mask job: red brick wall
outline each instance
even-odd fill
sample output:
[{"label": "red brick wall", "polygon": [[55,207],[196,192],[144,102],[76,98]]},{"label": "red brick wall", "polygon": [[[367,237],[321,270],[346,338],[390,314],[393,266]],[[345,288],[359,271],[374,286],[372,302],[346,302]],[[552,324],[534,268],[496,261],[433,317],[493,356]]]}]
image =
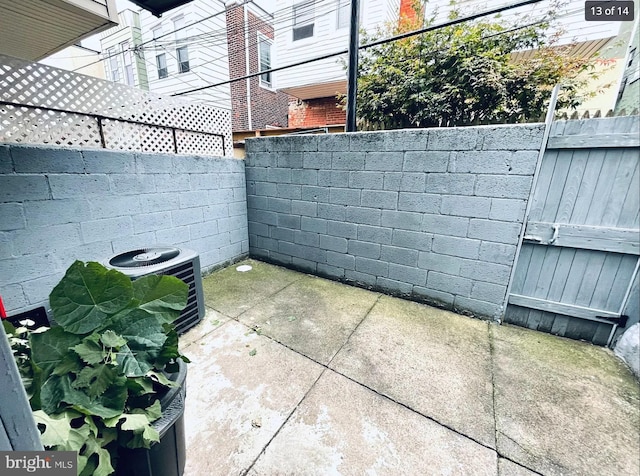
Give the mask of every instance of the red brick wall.
[{"label": "red brick wall", "polygon": [[[233,131],[263,129],[267,126],[287,127],[289,96],[284,93],[267,89],[260,86],[259,76],[247,80],[235,81],[231,83],[232,127]],[[246,64],[245,27],[243,7],[236,5],[228,7],[226,14],[229,70],[231,79],[247,75]],[[273,27],[248,10],[248,23],[249,37],[248,41],[249,59],[249,74],[259,71],[258,44],[258,32],[269,38],[274,39]],[[249,123],[249,112],[247,102],[247,84],[249,80],[250,84],[251,125]]]},{"label": "red brick wall", "polygon": [[288,121],[289,127],[319,127],[328,125],[343,124],[346,122],[346,112],[338,104],[338,100],[334,97],[326,97],[324,98],[319,98],[302,101],[298,100],[292,100],[289,104],[289,114]]}]

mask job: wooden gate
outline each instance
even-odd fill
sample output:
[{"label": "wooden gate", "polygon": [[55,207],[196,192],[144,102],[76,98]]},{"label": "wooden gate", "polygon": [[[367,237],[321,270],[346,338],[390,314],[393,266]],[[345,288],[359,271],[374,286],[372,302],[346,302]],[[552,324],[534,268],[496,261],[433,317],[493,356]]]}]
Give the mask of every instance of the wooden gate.
[{"label": "wooden gate", "polygon": [[601,346],[609,344],[618,325],[623,326],[626,318],[622,315],[638,270],[640,247],[639,116],[557,122],[553,124],[533,190],[523,240],[512,279],[504,318],[506,322],[563,336],[590,341]]}]

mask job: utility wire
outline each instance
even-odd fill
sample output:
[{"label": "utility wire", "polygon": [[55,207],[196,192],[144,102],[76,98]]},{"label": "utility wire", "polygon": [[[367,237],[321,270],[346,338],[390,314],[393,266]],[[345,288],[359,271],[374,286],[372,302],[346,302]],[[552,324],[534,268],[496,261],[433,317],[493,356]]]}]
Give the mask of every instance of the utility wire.
[{"label": "utility wire", "polygon": [[[239,43],[233,50],[229,49],[231,45],[227,45],[227,54],[216,56],[207,61],[193,65],[192,69],[201,68],[207,65],[244,51],[249,48],[256,47],[260,42],[256,35],[256,38],[251,40],[245,47],[244,42]],[[195,51],[198,50],[197,46],[207,46],[208,48],[212,48],[216,45],[209,45],[206,43],[192,42],[194,43],[189,43],[190,51],[193,46]],[[257,27],[261,19],[251,20],[250,21],[249,29]],[[572,11],[568,11],[559,16],[563,17],[572,15],[583,10],[577,9]],[[315,17],[315,18],[319,18],[328,14],[336,12],[339,9],[333,9]],[[544,22],[543,20],[527,24],[530,26]],[[282,30],[280,29],[274,29],[274,34]],[[154,47],[150,47],[144,51],[154,50]],[[292,31],[288,27],[285,31]],[[226,31],[225,29],[223,35],[226,36]],[[262,70],[259,74],[264,74]],[[224,45],[220,45],[221,49]],[[522,29],[518,27],[515,29]]]},{"label": "utility wire", "polygon": [[[244,7],[248,3],[250,3],[254,0],[244,0],[242,3],[235,5],[228,9],[222,10],[184,26],[146,41],[130,49],[134,51],[141,46],[156,41],[157,39],[165,37],[169,35],[175,34],[176,32],[195,25],[218,16],[229,11],[237,8]],[[92,63],[83,66],[82,69],[87,67],[105,60],[122,53],[122,51],[118,51],[117,53],[114,53]],[[72,70],[75,72],[80,68]]]},{"label": "utility wire", "polygon": [[[383,44],[407,38],[413,36],[477,19],[486,16],[498,13],[527,5],[541,2],[543,0],[524,0],[516,3],[461,17],[442,23],[400,34],[387,38],[379,40],[360,46],[358,50],[363,50]],[[250,78],[287,69],[330,58],[348,53],[348,48],[338,51],[298,62],[283,66],[261,71],[225,81],[188,90],[172,94],[172,96],[178,96],[192,93]]]}]

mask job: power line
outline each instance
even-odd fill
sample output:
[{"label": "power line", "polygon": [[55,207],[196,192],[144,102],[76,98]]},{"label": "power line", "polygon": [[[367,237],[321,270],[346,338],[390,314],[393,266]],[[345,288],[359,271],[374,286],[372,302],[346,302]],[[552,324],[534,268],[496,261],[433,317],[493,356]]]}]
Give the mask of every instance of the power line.
[{"label": "power line", "polygon": [[[176,32],[195,25],[202,22],[218,16],[230,10],[241,7],[248,3],[250,3],[254,0],[244,0],[242,3],[235,5],[228,9],[222,10],[208,16],[200,19],[196,21],[167,33],[142,43],[130,49],[132,51],[134,51],[141,46],[153,42],[157,39],[173,34]],[[115,56],[119,55],[122,51],[118,51],[117,53],[114,53],[92,63],[83,66],[82,68],[95,64]],[[80,68],[72,70],[75,72]]]},{"label": "power line", "polygon": [[[362,50],[377,46],[446,27],[474,20],[486,16],[498,13],[527,5],[541,2],[543,0],[525,0],[512,4],[450,20],[441,24],[431,25],[426,27],[379,40],[360,46],[358,50]],[[192,93],[242,80],[299,66],[345,54],[349,51],[343,48],[342,50],[298,62],[283,66],[269,69],[221,82],[172,94],[172,96],[178,96]]]}]

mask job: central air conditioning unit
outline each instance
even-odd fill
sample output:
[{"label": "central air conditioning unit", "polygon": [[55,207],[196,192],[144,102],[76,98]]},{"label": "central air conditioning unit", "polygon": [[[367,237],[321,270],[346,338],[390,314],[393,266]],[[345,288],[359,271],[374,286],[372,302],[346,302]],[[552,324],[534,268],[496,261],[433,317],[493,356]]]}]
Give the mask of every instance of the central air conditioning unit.
[{"label": "central air conditioning unit", "polygon": [[189,287],[187,305],[178,318],[174,323],[178,334],[182,334],[202,320],[205,314],[205,310],[199,256],[195,251],[171,247],[155,247],[129,251],[119,254],[107,260],[104,264],[107,268],[118,270],[128,276],[133,280],[150,274],[175,276],[185,282]]}]

